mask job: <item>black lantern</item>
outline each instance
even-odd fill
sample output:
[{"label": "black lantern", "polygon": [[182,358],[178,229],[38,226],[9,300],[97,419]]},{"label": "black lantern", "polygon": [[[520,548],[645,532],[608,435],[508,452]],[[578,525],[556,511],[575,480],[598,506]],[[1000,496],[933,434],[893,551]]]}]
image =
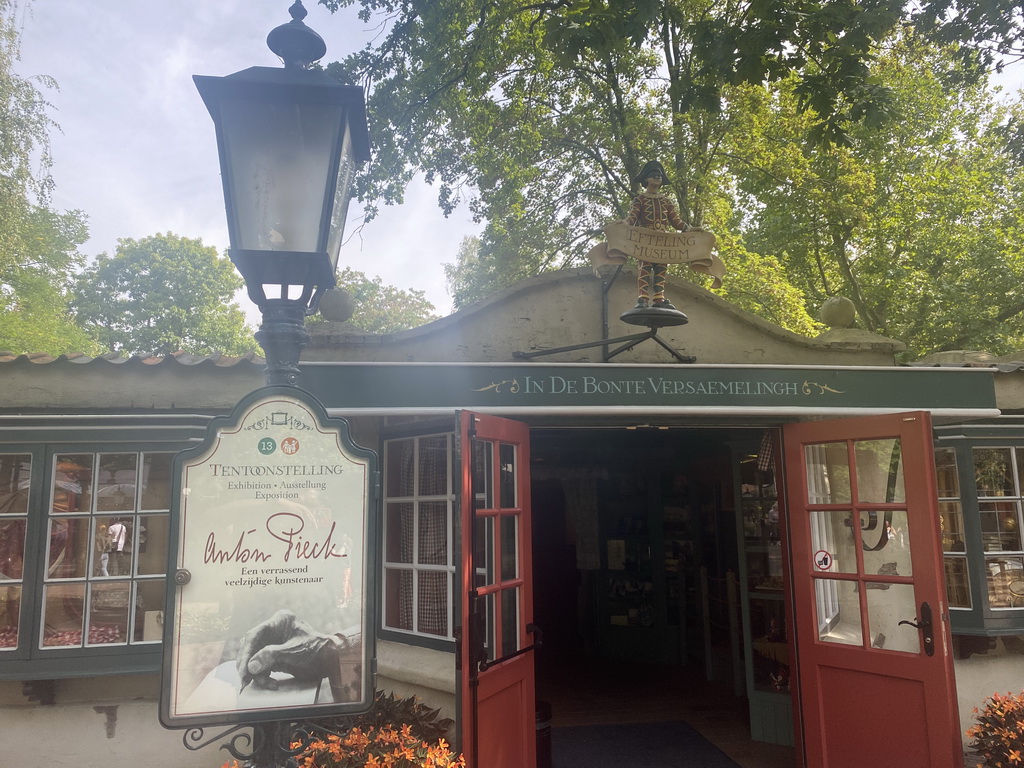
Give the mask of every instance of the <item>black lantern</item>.
[{"label": "black lantern", "polygon": [[223,77],[194,76],[194,81],[215,123],[229,230],[230,256],[245,281],[249,296],[263,313],[263,323],[256,337],[267,355],[267,384],[295,384],[298,378],[298,358],[309,337],[304,328],[304,317],[316,311],[323,292],[336,284],[335,274],[355,166],[369,159],[369,143],[363,89],[342,84],[322,71],[310,69],[327,51],[323,39],[303,23],[306,11],[298,0],[289,9],[292,21],[273,30],[267,37],[268,47],[284,61],[284,68],[254,67]]}]

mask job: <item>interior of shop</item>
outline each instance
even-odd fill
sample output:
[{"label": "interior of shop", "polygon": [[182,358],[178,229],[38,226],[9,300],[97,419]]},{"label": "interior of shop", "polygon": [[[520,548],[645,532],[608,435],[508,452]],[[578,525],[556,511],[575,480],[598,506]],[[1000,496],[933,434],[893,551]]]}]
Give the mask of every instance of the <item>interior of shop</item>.
[{"label": "interior of shop", "polygon": [[769,462],[758,462],[764,429],[692,428],[631,425],[617,428],[531,429],[532,524],[535,622],[543,632],[543,643],[536,653],[538,698],[550,704],[554,727],[686,720],[742,766],[793,766],[792,725],[784,722],[765,735],[762,721],[754,725],[761,739],[751,741],[751,716],[760,721],[760,698],[789,710],[789,672],[781,578],[781,554],[774,478]]}]

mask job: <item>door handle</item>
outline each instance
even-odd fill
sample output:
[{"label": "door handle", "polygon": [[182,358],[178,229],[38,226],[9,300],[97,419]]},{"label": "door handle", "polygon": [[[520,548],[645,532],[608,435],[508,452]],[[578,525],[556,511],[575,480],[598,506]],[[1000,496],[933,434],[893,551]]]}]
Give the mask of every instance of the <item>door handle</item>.
[{"label": "door handle", "polygon": [[929,603],[925,602],[921,604],[920,614],[920,618],[914,621],[902,620],[897,625],[906,625],[911,626],[919,630],[922,634],[922,638],[925,654],[932,657],[934,653],[934,628],[933,623],[932,610]]},{"label": "door handle", "polygon": [[544,634],[542,629],[532,622],[527,624],[526,631],[534,636],[534,641],[533,645],[538,648],[543,646],[543,638]]}]

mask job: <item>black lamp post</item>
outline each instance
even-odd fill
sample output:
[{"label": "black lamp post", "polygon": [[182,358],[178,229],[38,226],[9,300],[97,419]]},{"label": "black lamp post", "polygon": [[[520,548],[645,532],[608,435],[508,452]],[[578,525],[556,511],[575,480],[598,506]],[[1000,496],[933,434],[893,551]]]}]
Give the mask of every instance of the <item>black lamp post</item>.
[{"label": "black lamp post", "polygon": [[266,43],[284,62],[284,68],[254,67],[223,77],[193,76],[216,127],[229,232],[230,256],[245,281],[249,297],[261,310],[263,322],[255,337],[265,352],[267,385],[296,385],[299,376],[298,359],[309,338],[304,326],[304,317],[315,312],[323,292],[336,284],[335,273],[350,194],[350,184],[356,164],[369,160],[369,141],[362,87],[342,85],[325,73],[310,67],[327,52],[323,39],[302,22],[307,13],[299,0],[289,10],[293,20],[270,31]]}]

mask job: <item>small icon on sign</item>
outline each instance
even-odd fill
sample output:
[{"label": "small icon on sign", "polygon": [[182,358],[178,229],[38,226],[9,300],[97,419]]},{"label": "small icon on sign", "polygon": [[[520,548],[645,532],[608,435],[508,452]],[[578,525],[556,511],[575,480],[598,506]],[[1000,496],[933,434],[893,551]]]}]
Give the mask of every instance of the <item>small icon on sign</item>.
[{"label": "small icon on sign", "polygon": [[295,455],[299,450],[299,441],[293,437],[282,439],[281,446],[281,451],[287,455]]},{"label": "small icon on sign", "polygon": [[271,455],[276,449],[276,441],[272,438],[266,437],[261,439],[260,439],[257,446],[260,453],[264,455]]},{"label": "small icon on sign", "polygon": [[833,557],[828,551],[820,550],[814,554],[814,565],[820,570],[830,570],[833,564]]}]

